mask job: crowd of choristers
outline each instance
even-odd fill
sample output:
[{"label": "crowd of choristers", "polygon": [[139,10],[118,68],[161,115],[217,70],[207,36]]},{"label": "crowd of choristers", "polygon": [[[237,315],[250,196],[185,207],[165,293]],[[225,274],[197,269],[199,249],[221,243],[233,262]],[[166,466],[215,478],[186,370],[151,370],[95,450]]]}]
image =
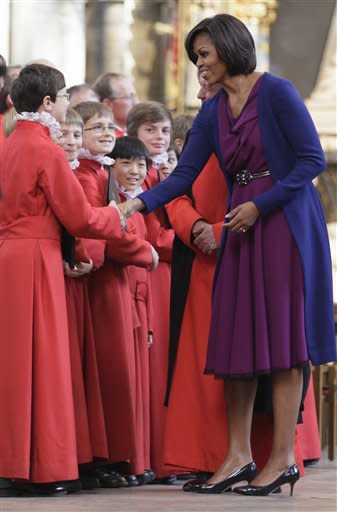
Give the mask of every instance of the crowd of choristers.
[{"label": "crowd of choristers", "polygon": [[[203,374],[211,309],[211,290],[216,261],[216,249],[207,255],[194,243],[198,236],[197,220],[210,226],[219,246],[225,212],[226,185],[214,154],[194,184],[191,193],[150,214],[135,213],[121,228],[116,204],[155,186],[173,171],[194,118],[188,114],[174,117],[164,105],[155,101],[139,102],[132,82],[121,74],[104,73],[90,86],[83,84],[65,89],[49,63],[32,63],[20,70],[7,68],[2,58],[0,83],[1,215],[0,231],[4,257],[0,262],[1,281],[1,439],[0,471],[2,495],[61,495],[82,489],[128,487],[152,483],[171,484],[198,472],[214,473],[227,451],[227,435],[224,382]],[[320,447],[311,381],[296,438],[297,461],[303,470],[303,462],[320,459]],[[253,444],[255,460],[263,466],[272,445],[272,417],[265,411],[254,414]],[[25,107],[34,104],[31,92],[24,85],[29,73],[50,77],[50,82],[59,80],[57,99],[53,99],[46,83],[43,108]],[[204,101],[217,92],[206,87],[200,78],[199,100]],[[176,259],[179,243],[190,253],[189,263]],[[14,85],[19,71],[22,85]],[[66,114],[58,118],[58,108]],[[171,283],[171,264],[175,273]]]}]

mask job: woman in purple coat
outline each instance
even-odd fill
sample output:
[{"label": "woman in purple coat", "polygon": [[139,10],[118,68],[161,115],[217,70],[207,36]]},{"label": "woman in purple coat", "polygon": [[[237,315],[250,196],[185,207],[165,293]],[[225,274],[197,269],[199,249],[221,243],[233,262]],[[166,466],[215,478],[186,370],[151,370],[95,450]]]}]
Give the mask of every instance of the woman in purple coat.
[{"label": "woman in purple coat", "polygon": [[[299,475],[293,452],[295,430],[303,384],[303,370],[309,363],[320,364],[337,359],[334,330],[330,252],[324,214],[312,180],[325,169],[325,160],[315,128],[306,107],[293,86],[287,81],[271,74],[257,72],[254,40],[245,25],[236,18],[225,14],[202,20],[187,36],[185,44],[188,55],[208,84],[222,83],[223,87],[215,97],[204,104],[193,125],[190,138],[177,167],[170,177],[158,186],[120,207],[126,216],[138,210],[152,211],[187,191],[213,151],[217,156],[228,181],[230,194],[213,294],[213,310],[205,372],[226,380],[229,433],[229,448],[224,462],[209,480],[190,483],[190,490],[202,493],[219,493],[242,481],[248,481],[248,485],[234,488],[236,493],[247,495],[265,495],[277,492],[283,484],[290,483],[291,493]],[[259,375],[272,374],[274,431],[273,448],[268,462],[258,475],[251,453],[250,437],[253,406]]]}]

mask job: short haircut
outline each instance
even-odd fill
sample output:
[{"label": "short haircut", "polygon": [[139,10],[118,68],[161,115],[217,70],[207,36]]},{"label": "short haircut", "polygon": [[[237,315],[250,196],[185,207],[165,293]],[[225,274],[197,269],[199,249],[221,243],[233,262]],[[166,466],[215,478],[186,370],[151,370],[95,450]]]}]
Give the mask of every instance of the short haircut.
[{"label": "short haircut", "polygon": [[116,142],[112,152],[108,155],[115,160],[118,159],[128,159],[132,160],[137,158],[141,158],[145,159],[146,163],[147,169],[149,169],[151,165],[151,160],[150,156],[146,147],[142,141],[136,137],[130,136],[124,136],[116,139]]},{"label": "short haircut", "polygon": [[194,52],[193,47],[196,37],[202,33],[207,33],[210,37],[216,49],[218,56],[225,64],[229,75],[234,76],[242,74],[247,75],[254,71],[256,67],[256,57],[255,44],[252,36],[247,27],[237,18],[228,14],[219,14],[210,18],[206,18],[197,24],[187,35],[185,42],[185,48],[191,61],[196,64],[197,60],[197,56]]},{"label": "short haircut", "polygon": [[65,87],[65,80],[63,74],[57,69],[41,64],[33,64],[24,67],[20,72],[19,76],[15,79],[11,87],[10,94],[15,107],[18,113],[27,112],[36,112],[41,105],[45,97],[49,96],[54,103],[58,92]]},{"label": "short haircut", "polygon": [[194,119],[193,115],[187,114],[182,114],[177,116],[176,115],[173,119],[172,126],[172,140],[180,139],[184,140],[186,136],[186,133],[191,129]]},{"label": "short haircut", "polygon": [[99,97],[99,100],[102,101],[105,99],[112,99],[114,95],[113,86],[114,82],[126,79],[124,75],[117,73],[112,72],[108,72],[103,74],[99,75],[92,85],[92,88],[96,93]]},{"label": "short haircut", "polygon": [[151,123],[155,123],[159,122],[168,121],[172,124],[172,116],[169,110],[162,104],[158,102],[154,101],[148,101],[144,102],[141,102],[134,106],[129,112],[127,116],[127,131],[129,135],[137,137],[139,127],[144,124]]},{"label": "short haircut", "polygon": [[84,123],[82,118],[79,113],[75,110],[71,108],[68,108],[66,113],[65,122],[62,124],[71,125],[77,125],[81,127],[82,130],[83,128]]},{"label": "short haircut", "polygon": [[85,125],[89,119],[95,116],[108,118],[114,120],[113,114],[111,110],[103,104],[95,101],[88,101],[77,104],[73,109],[79,114],[82,119]]},{"label": "short haircut", "polygon": [[74,85],[67,89],[70,99],[74,93],[80,92],[84,90],[87,91],[89,90],[96,94],[97,96],[98,99],[98,95],[97,94],[92,87],[91,88],[88,84],[82,83],[84,84],[80,84]]}]

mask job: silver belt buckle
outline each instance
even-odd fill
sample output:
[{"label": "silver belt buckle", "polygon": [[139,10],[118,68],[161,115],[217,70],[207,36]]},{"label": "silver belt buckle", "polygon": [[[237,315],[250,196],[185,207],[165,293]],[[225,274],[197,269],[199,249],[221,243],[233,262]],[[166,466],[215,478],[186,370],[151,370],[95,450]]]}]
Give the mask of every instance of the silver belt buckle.
[{"label": "silver belt buckle", "polygon": [[253,174],[248,170],[244,169],[239,171],[235,174],[235,179],[238,185],[240,186],[244,186],[249,184],[253,179]]}]

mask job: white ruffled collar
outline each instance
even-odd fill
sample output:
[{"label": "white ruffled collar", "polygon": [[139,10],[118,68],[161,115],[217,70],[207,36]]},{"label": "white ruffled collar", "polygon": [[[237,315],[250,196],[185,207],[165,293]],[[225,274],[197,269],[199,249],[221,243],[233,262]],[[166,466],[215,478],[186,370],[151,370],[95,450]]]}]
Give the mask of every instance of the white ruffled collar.
[{"label": "white ruffled collar", "polygon": [[74,170],[78,168],[80,164],[79,160],[77,159],[72,160],[74,161],[69,162],[69,165],[72,170]]},{"label": "white ruffled collar", "polygon": [[142,188],[140,186],[136,189],[132,191],[127,190],[125,187],[118,184],[117,185],[117,190],[121,193],[128,199],[133,199],[143,192],[144,192]]},{"label": "white ruffled collar", "polygon": [[79,159],[84,159],[93,160],[98,162],[102,165],[106,165],[109,166],[113,165],[114,161],[113,159],[107,156],[99,155],[93,155],[89,150],[85,148],[81,148],[79,154]]},{"label": "white ruffled collar", "polygon": [[60,125],[54,116],[45,111],[41,112],[24,112],[16,114],[16,119],[19,120],[31,121],[39,123],[45,126],[49,129],[50,136],[54,139],[60,135],[61,131]]},{"label": "white ruffled collar", "polygon": [[168,153],[166,152],[161,153],[161,154],[151,157],[153,167],[157,169],[159,168],[160,164],[166,164],[168,161]]}]

